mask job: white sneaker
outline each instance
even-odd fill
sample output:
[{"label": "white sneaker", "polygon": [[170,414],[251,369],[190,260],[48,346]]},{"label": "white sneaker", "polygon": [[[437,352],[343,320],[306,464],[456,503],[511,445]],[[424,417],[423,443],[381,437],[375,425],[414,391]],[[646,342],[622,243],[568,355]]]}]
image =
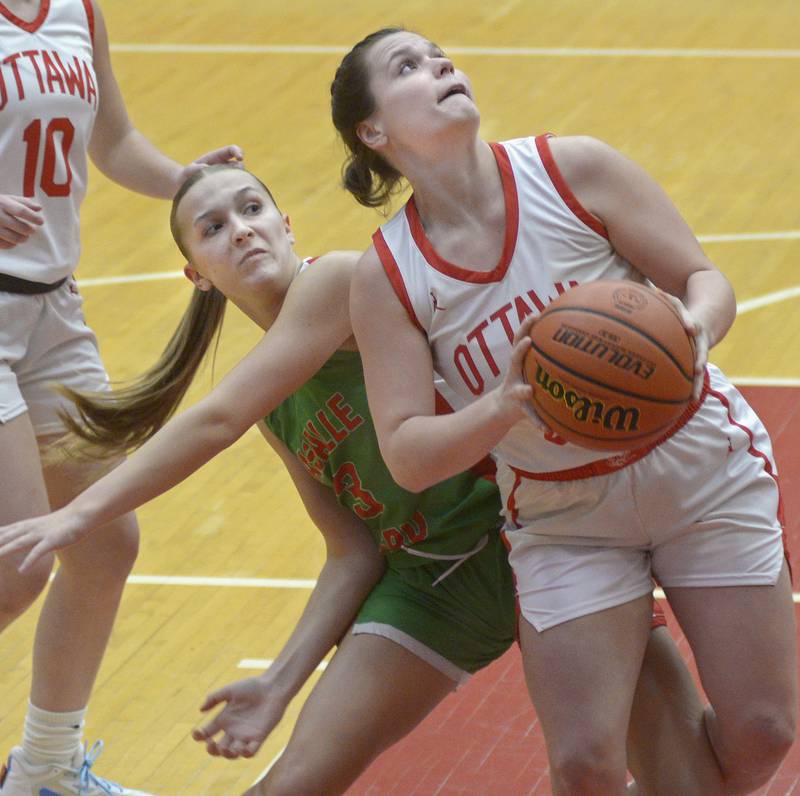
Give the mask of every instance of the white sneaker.
[{"label": "white sneaker", "polygon": [[0,796],[153,796],[141,791],[128,789],[114,782],[103,779],[92,772],[91,768],[103,748],[102,741],[97,741],[87,753],[85,744],[73,760],[71,765],[49,764],[34,766],[24,761],[21,747],[12,749],[7,762],[0,771]]}]

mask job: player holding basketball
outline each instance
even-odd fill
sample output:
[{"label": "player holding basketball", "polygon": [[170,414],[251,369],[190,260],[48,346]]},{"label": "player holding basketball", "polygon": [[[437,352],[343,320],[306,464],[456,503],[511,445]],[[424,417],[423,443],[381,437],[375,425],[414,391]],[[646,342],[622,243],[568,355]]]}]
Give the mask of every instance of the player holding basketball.
[{"label": "player holding basketball", "polygon": [[[513,588],[497,529],[499,504],[494,485],[476,473],[463,473],[417,496],[394,485],[381,459],[367,407],[361,368],[351,335],[347,298],[358,253],[334,252],[310,262],[295,255],[291,230],[264,186],[248,172],[218,165],[192,176],[175,197],[172,218],[173,236],[190,263],[186,271],[197,287],[188,311],[161,361],[138,382],[114,395],[79,398],[86,438],[118,454],[156,435],[129,459],[67,507],[47,517],[18,524],[0,534],[6,550],[34,547],[28,563],[48,550],[75,541],[107,519],[167,490],[233,441],[266,414],[262,431],[285,462],[311,515],[325,537],[329,556],[302,619],[275,663],[264,675],[229,685],[208,698],[205,708],[226,701],[223,712],[195,734],[215,755],[252,756],[281,717],[285,707],[332,645],[340,647],[304,708],[285,753],[253,793],[341,793],[378,753],[412,729],[457,683],[501,654],[513,640],[516,623]],[[641,780],[683,794],[696,744],[685,736],[702,713],[702,705],[666,629],[653,631],[632,723],[631,768]],[[179,403],[222,317],[225,295],[266,331],[263,340],[207,397],[154,433]],[[673,754],[661,770],[653,742],[654,732],[664,733]]]},{"label": "player holding basketball", "polygon": [[[64,433],[56,412],[67,403],[46,388],[51,381],[64,382],[77,389],[101,389],[106,379],[94,336],[82,319],[81,300],[72,277],[79,255],[79,208],[87,186],[87,153],[105,174],[126,187],[153,196],[170,199],[188,171],[162,154],[131,125],[111,68],[106,30],[100,10],[92,0],[3,0],[0,9],[0,339],[0,522],[12,522],[65,504],[94,477],[91,467],[71,463],[42,467],[38,451]],[[86,705],[112,626],[125,580],[136,556],[139,532],[132,514],[114,520],[89,541],[60,554],[60,566],[43,607],[34,644],[31,694],[21,748],[12,751],[8,772],[0,774],[0,793],[4,796],[138,794],[107,782],[90,771],[99,747],[84,755],[81,740]],[[45,586],[54,560],[48,555],[22,576],[11,561],[0,562],[0,630],[25,611]],[[205,162],[224,161],[239,151],[232,147],[204,156]]]},{"label": "player holding basketball", "polygon": [[[660,580],[690,642],[712,707],[704,719],[726,793],[747,793],[768,780],[790,747],[795,733],[796,673],[794,614],[779,517],[779,496],[769,439],[757,417],[715,367],[706,365],[707,349],[721,339],[734,318],[735,304],[729,283],[705,256],[671,202],[643,171],[604,144],[588,138],[530,138],[489,145],[478,138],[479,116],[468,80],[435,44],[411,32],[384,29],[364,39],[343,60],[332,86],[334,122],[350,152],[344,184],[364,205],[380,206],[403,176],[415,191],[412,200],[377,233],[354,278],[351,308],[381,449],[392,473],[406,489],[422,489],[494,451],[522,612],[521,639],[528,685],[546,736],[555,794],[619,794],[625,791],[625,749],[620,743],[648,630],[651,574]],[[679,298],[697,346],[697,408],[689,422],[647,456],[611,457],[564,443],[527,418],[530,391],[520,374],[530,323],[551,299],[574,284],[604,278],[644,279]],[[459,412],[437,418],[431,382],[434,368],[458,395]]]}]

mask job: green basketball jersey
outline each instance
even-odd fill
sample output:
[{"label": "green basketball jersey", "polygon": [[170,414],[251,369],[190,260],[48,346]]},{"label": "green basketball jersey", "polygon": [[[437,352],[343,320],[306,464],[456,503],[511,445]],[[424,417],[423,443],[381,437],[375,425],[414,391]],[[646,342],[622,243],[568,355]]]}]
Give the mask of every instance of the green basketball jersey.
[{"label": "green basketball jersey", "polygon": [[431,562],[405,552],[404,547],[428,554],[457,555],[471,550],[484,534],[500,525],[500,501],[496,486],[489,478],[468,472],[455,476],[420,493],[409,492],[394,482],[381,456],[375,431],[368,407],[361,360],[357,352],[337,351],[315,376],[265,418],[267,425],[297,456],[312,476],[333,489],[340,503],[351,510],[368,525],[381,549],[389,555],[392,566],[408,566]]}]

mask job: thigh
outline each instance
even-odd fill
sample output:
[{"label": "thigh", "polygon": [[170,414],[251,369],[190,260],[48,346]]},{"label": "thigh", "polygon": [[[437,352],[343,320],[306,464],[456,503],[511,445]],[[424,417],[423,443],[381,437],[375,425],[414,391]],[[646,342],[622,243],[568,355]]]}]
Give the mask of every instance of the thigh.
[{"label": "thigh", "polygon": [[[27,412],[5,423],[0,423],[0,518],[0,524],[6,524],[22,519],[45,514],[50,510],[35,436]],[[20,562],[13,559],[0,561],[0,602],[4,611],[23,597],[23,602],[30,601],[43,586],[52,564],[52,556],[48,556],[29,575],[21,576],[15,566]]]},{"label": "thigh", "polygon": [[527,621],[521,621],[520,636],[526,681],[546,738],[551,761],[611,744],[624,765],[625,739],[633,697],[652,623],[652,597],[648,594],[622,605],[587,615],[539,632]]},{"label": "thigh", "polygon": [[797,668],[795,619],[791,585],[785,562],[776,585],[714,588],[671,588],[667,590],[667,597],[693,650],[703,686],[721,722],[740,717],[748,704],[774,706],[775,713],[788,710],[794,713],[797,696]]},{"label": "thigh", "polygon": [[304,705],[286,750],[268,775],[263,792],[269,792],[269,783],[290,780],[297,788],[296,792],[315,793],[342,793],[377,755],[411,731],[456,686],[450,678],[406,649],[385,638],[366,634],[346,637]]}]

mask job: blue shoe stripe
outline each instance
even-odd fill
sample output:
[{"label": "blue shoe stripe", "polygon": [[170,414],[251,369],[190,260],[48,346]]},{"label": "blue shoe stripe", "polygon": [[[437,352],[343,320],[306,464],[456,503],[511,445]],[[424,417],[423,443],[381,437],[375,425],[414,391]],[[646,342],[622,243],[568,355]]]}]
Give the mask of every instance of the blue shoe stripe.
[{"label": "blue shoe stripe", "polygon": [[62,794],[57,793],[53,791],[48,788],[42,788],[39,792],[39,796],[62,796]]}]

